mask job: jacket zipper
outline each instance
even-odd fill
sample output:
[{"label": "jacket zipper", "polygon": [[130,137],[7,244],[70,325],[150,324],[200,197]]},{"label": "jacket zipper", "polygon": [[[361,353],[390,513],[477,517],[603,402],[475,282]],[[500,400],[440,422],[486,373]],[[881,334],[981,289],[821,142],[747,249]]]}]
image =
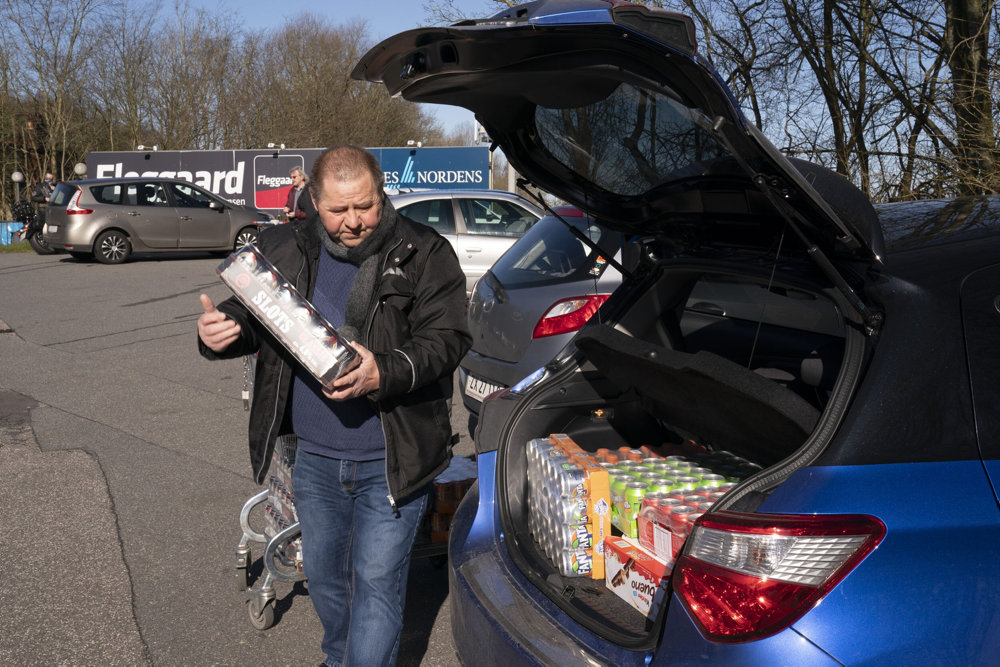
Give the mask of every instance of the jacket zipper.
[{"label": "jacket zipper", "polygon": [[[398,511],[390,483],[388,472],[389,441],[384,424],[383,413],[377,401],[375,407],[379,417],[379,421],[386,447],[386,453],[384,469],[384,474],[388,492],[387,498],[394,513]],[[374,320],[379,303],[371,310],[365,334],[366,343],[371,350],[371,339]],[[389,257],[393,250],[403,242],[400,238],[385,254],[382,267],[384,273]]]}]

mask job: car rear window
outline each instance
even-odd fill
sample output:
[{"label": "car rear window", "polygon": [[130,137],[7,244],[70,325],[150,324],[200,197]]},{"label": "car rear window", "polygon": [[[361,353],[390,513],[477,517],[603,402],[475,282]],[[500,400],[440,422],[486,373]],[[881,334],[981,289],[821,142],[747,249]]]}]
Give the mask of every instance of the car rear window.
[{"label": "car rear window", "polygon": [[122,189],[120,184],[109,184],[105,185],[95,186],[90,188],[91,193],[96,202],[106,204],[117,204],[120,202]]},{"label": "car rear window", "polygon": [[533,225],[517,243],[496,262],[490,271],[506,287],[528,287],[600,277],[607,265],[607,258],[615,253],[621,242],[621,235],[607,230],[587,218],[568,218],[572,225],[600,247],[600,251],[593,250],[577,237],[558,219],[548,216]]},{"label": "car rear window", "polygon": [[414,203],[406,206],[399,207],[398,212],[404,216],[433,228],[440,234],[455,234],[455,223],[452,208],[452,201],[449,197],[442,199],[431,199]]},{"label": "car rear window", "polygon": [[459,198],[459,203],[464,217],[467,233],[494,236],[519,237],[536,222],[536,217],[524,209],[508,201],[486,198]]},{"label": "car rear window", "polygon": [[53,193],[50,198],[49,205],[52,206],[63,206],[67,205],[73,195],[78,189],[76,186],[70,185],[62,182],[61,184],[57,185]]}]

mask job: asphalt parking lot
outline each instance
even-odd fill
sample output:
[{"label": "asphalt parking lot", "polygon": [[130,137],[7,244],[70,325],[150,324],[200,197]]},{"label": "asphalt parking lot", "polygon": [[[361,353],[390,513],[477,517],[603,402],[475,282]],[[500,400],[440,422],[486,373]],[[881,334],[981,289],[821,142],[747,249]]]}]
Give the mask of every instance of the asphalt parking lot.
[{"label": "asphalt parking lot", "polygon": [[[4,582],[4,602],[0,607],[0,664],[316,664],[322,659],[320,626],[303,585],[277,584],[277,623],[263,633],[251,627],[242,594],[236,590],[235,548],[240,536],[238,517],[242,504],[260,489],[251,479],[246,446],[246,414],[241,403],[242,361],[207,362],[197,354],[195,328],[201,291],[218,301],[230,294],[214,271],[221,259],[204,255],[146,255],[118,267],[79,262],[64,255],[0,254],[0,361],[0,487],[6,506],[0,526],[0,573]],[[413,560],[400,665],[456,665],[452,644],[447,593],[447,569],[429,558]],[[453,408],[453,427],[463,436],[455,453],[472,454],[460,399]]]}]

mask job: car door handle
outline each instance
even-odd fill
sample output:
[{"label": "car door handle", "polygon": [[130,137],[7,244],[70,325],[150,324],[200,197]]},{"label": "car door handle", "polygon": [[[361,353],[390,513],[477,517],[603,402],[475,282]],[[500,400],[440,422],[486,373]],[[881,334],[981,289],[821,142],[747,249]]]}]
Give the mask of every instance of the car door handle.
[{"label": "car door handle", "polygon": [[477,253],[482,252],[482,248],[474,247],[467,247],[466,246],[465,251],[469,253]]},{"label": "car door handle", "polygon": [[183,220],[190,220],[193,218],[190,216],[180,216],[180,219]]},{"label": "car door handle", "polygon": [[127,214],[131,216],[136,216],[140,215],[140,213],[136,211],[128,211]]}]

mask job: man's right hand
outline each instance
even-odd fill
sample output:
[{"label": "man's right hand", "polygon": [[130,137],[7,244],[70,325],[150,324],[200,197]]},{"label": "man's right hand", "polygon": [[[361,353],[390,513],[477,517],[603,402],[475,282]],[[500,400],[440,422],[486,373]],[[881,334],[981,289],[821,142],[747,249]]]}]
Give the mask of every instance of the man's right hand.
[{"label": "man's right hand", "polygon": [[200,294],[200,300],[204,311],[199,317],[197,323],[199,337],[205,345],[215,352],[220,353],[239,338],[241,327],[234,321],[226,318],[225,314],[217,310],[211,299],[206,294]]}]

